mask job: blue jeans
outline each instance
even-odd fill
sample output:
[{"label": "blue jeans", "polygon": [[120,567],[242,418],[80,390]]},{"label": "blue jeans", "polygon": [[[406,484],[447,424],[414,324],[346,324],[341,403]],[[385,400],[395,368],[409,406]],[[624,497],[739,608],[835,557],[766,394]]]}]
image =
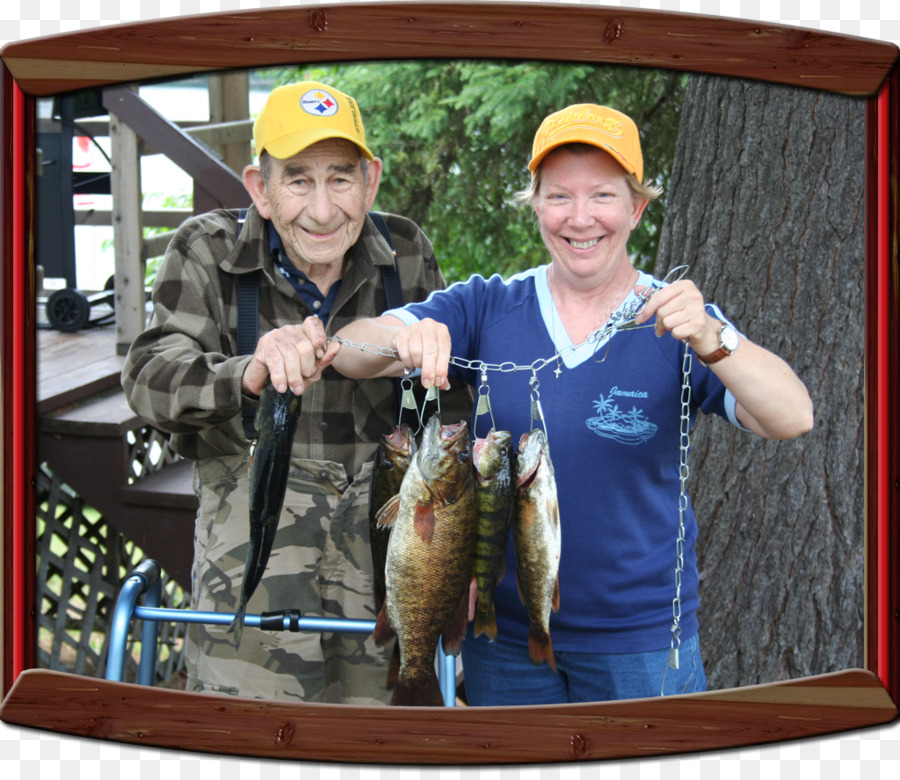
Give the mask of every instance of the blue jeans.
[{"label": "blue jeans", "polygon": [[669,650],[633,653],[609,654],[555,651],[557,674],[546,664],[535,666],[530,661],[527,646],[500,641],[490,642],[483,636],[473,639],[471,627],[462,647],[462,655],[466,694],[469,705],[478,706],[574,703],[652,697],[706,691],[706,680],[697,635],[682,640],[679,651],[679,670],[667,666]]}]

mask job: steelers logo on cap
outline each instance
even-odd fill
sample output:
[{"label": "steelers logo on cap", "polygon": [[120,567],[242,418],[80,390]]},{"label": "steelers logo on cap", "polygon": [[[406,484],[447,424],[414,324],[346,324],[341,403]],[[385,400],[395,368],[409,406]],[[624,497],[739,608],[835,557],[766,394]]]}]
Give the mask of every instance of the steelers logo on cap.
[{"label": "steelers logo on cap", "polygon": [[338,110],[338,102],[331,94],[321,89],[314,89],[305,93],[300,99],[300,106],[305,112],[315,116],[320,116],[327,117],[336,114]]}]

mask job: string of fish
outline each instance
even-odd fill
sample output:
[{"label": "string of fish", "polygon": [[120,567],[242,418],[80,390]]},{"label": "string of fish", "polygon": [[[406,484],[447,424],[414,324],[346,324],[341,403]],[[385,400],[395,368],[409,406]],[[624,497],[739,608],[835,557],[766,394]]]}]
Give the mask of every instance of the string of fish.
[{"label": "string of fish", "polygon": [[[496,427],[490,402],[490,389],[487,378],[489,371],[508,372],[529,371],[533,374],[529,380],[531,396],[531,431],[539,424],[547,435],[546,421],[540,402],[538,371],[556,362],[555,376],[560,377],[562,362],[566,355],[580,349],[586,344],[595,343],[595,352],[616,333],[651,326],[634,324],[635,318],[655,292],[667,284],[683,278],[688,268],[687,264],[674,267],[661,281],[655,281],[636,296],[634,300],[614,313],[605,325],[591,333],[581,345],[564,347],[551,357],[538,359],[527,365],[518,365],[513,362],[490,363],[451,356],[449,363],[459,368],[477,371],[481,377],[474,417],[489,414],[492,429]],[[678,529],[676,543],[675,594],[672,606],[673,614],[672,637],[666,667],[678,670],[681,627],[681,583],[684,565],[683,550],[685,539],[684,517],[687,506],[686,482],[689,475],[687,458],[690,447],[690,386],[691,356],[685,341],[681,400],[679,459],[680,490],[678,512]],[[412,389],[413,384],[408,368],[401,382],[401,418],[404,410],[415,411],[421,424],[427,403],[434,400],[440,413],[439,391],[434,386],[427,391],[421,410],[417,407]],[[366,344],[359,344],[333,335],[329,340],[372,354],[399,359],[397,351],[389,348]],[[664,672],[660,695],[664,695],[666,673]]]}]

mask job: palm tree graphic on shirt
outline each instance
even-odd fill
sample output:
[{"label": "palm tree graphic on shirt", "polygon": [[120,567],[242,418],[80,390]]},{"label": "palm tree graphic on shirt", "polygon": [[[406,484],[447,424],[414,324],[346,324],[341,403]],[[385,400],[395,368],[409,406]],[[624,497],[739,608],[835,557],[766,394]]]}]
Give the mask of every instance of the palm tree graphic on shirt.
[{"label": "palm tree graphic on shirt", "polygon": [[634,406],[627,412],[620,410],[617,404],[611,398],[600,394],[599,399],[593,402],[594,409],[597,415],[586,420],[587,426],[599,436],[610,438],[620,443],[634,445],[642,443],[654,436],[659,427],[645,418],[643,411]]}]

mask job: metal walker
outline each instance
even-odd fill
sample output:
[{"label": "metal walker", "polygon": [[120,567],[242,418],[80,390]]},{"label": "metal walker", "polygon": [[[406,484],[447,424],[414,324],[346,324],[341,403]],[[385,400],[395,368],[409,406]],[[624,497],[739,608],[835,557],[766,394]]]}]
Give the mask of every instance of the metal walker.
[{"label": "metal walker", "polygon": [[[229,613],[195,611],[160,607],[162,591],[159,564],[148,558],[128,574],[118,595],[113,615],[105,679],[121,683],[123,676],[127,642],[132,619],[143,620],[138,680],[139,684],[150,686],[154,684],[159,622],[229,625],[236,615]],[[332,618],[303,617],[297,609],[280,612],[246,615],[244,624],[265,630],[350,632],[367,634],[373,632],[376,621]],[[438,676],[445,706],[456,706],[456,661],[454,656],[445,654],[439,642],[437,656]],[[136,603],[144,595],[144,606]]]}]

